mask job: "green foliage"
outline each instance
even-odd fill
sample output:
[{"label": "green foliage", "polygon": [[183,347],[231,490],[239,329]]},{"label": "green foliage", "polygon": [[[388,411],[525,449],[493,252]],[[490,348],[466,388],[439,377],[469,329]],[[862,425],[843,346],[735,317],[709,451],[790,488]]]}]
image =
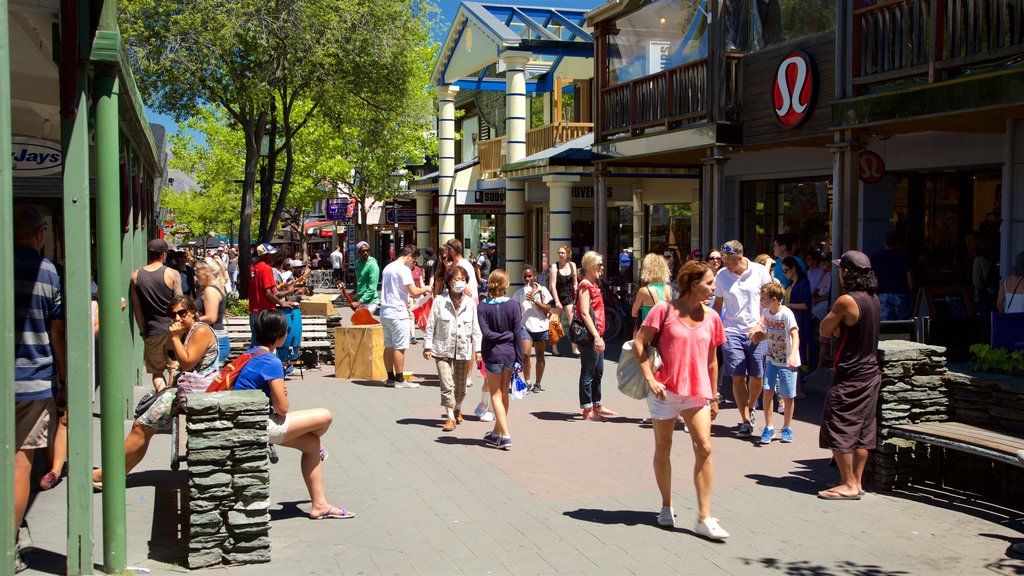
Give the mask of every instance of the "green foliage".
[{"label": "green foliage", "polygon": [[1024,375],[1024,350],[1012,351],[1002,348],[995,348],[985,343],[978,343],[970,346],[969,350],[972,354],[972,368],[982,372]]},{"label": "green foliage", "polygon": [[248,316],[249,312],[248,307],[249,303],[247,299],[240,299],[236,293],[232,292],[227,295],[225,306],[226,306],[226,314],[233,316]]}]

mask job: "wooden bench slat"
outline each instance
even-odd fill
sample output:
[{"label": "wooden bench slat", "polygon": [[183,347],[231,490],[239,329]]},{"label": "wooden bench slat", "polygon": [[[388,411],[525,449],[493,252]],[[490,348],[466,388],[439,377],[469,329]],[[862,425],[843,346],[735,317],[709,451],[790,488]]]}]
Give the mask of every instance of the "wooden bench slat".
[{"label": "wooden bench slat", "polygon": [[908,439],[985,457],[1018,467],[1024,467],[1016,457],[1016,452],[1024,443],[1024,435],[1008,433],[957,422],[932,422],[894,426],[891,430],[894,435]]}]

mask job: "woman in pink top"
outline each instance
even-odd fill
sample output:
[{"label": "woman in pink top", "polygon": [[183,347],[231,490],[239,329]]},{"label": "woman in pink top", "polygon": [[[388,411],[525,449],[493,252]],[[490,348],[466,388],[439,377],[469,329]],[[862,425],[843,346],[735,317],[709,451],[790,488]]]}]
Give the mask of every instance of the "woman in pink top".
[{"label": "woman in pink top", "polygon": [[[651,310],[634,338],[633,349],[649,387],[648,401],[655,437],[654,470],[657,483],[662,496],[662,508],[657,520],[660,526],[674,527],[674,515],[671,492],[671,456],[672,438],[677,416],[681,415],[689,429],[695,456],[694,477],[699,509],[694,531],[703,537],[720,540],[730,536],[710,514],[710,506],[713,472],[711,449],[711,423],[717,415],[718,407],[712,383],[717,382],[718,368],[716,349],[726,340],[720,316],[703,303],[712,296],[714,289],[714,276],[707,263],[691,260],[682,267],[676,279],[680,295],[672,301],[659,303]],[[657,337],[663,366],[654,374],[645,349]]]},{"label": "woman in pink top", "polygon": [[606,271],[603,257],[597,251],[588,251],[583,256],[581,266],[584,277],[577,287],[575,317],[582,320],[593,339],[590,344],[579,344],[581,364],[579,380],[579,395],[582,418],[586,420],[602,421],[608,418],[617,414],[602,404],[602,381],[604,370],[604,356],[606,344],[603,338],[605,327],[605,308],[601,291],[597,283],[599,278]]}]

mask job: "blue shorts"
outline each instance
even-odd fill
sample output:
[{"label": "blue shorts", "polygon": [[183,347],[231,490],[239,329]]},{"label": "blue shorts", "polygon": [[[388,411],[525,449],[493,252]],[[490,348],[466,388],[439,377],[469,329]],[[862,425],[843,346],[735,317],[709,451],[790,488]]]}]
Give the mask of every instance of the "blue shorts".
[{"label": "blue shorts", "polygon": [[514,363],[485,363],[485,369],[488,373],[493,374],[497,374],[499,375],[503,373],[503,371],[507,371],[511,372],[514,371]]},{"label": "blue shorts", "polygon": [[795,398],[797,385],[798,370],[793,368],[777,366],[768,361],[765,371],[765,378],[763,384],[763,390],[775,391],[777,386],[777,393],[784,398]]},{"label": "blue shorts", "polygon": [[747,376],[753,378],[763,378],[764,374],[765,355],[766,347],[764,343],[754,346],[748,335],[726,332],[726,342],[722,346],[724,362],[723,376]]},{"label": "blue shorts", "polygon": [[520,339],[524,341],[541,342],[545,342],[549,340],[549,332],[545,330],[536,332],[528,331],[523,327],[520,334]]},{"label": "blue shorts", "polygon": [[385,348],[391,348],[397,350],[405,350],[409,348],[410,340],[410,320],[407,318],[398,319],[381,317],[381,323],[383,328],[384,344]]}]

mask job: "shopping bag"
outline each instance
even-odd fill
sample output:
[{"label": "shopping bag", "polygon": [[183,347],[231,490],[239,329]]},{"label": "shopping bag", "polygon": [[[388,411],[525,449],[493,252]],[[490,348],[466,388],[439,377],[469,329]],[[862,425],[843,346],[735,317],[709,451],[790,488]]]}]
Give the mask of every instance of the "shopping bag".
[{"label": "shopping bag", "polygon": [[413,309],[414,320],[417,327],[422,331],[426,331],[427,322],[432,306],[433,299],[428,299],[421,305]]},{"label": "shopping bag", "polygon": [[517,363],[510,379],[509,391],[511,398],[518,400],[524,399],[528,393],[528,387],[526,382],[522,377],[521,365]]},{"label": "shopping bag", "polygon": [[[623,344],[617,370],[618,390],[628,397],[639,400],[647,397],[649,388],[633,349],[633,341],[629,340]],[[663,366],[657,349],[649,343],[644,349],[650,363],[652,372],[656,372]]]}]

